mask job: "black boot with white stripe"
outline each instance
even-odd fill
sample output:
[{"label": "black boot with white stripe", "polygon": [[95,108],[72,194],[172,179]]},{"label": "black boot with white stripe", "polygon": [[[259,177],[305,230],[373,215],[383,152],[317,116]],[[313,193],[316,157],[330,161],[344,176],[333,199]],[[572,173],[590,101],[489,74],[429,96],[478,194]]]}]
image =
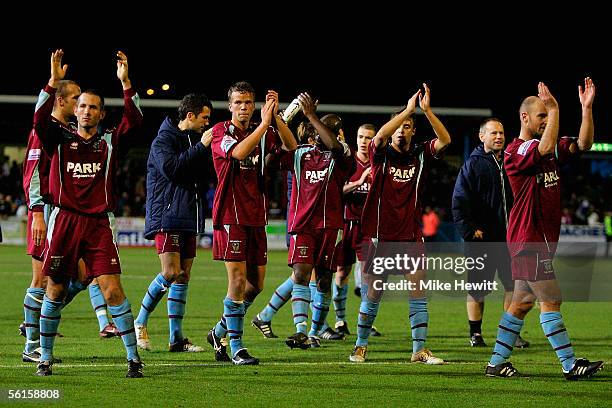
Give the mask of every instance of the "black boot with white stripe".
[{"label": "black boot with white stripe", "polygon": [[573,368],[568,372],[564,372],[565,378],[568,380],[576,380],[585,378],[589,378],[595,374],[595,373],[603,368],[604,362],[602,361],[590,362],[589,360],[582,358],[578,358],[575,362]]},{"label": "black boot with white stripe", "polygon": [[514,368],[510,362],[505,362],[494,366],[488,364],[486,368],[485,375],[492,377],[517,377],[521,374]]}]

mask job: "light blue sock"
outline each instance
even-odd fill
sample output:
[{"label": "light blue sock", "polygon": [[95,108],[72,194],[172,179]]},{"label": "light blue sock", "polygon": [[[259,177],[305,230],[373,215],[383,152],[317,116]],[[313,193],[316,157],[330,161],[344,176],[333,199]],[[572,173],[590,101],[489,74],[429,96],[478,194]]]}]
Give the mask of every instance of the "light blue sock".
[{"label": "light blue sock", "polygon": [[333,297],[334,307],[336,318],[336,322],[345,321],[346,319],[345,313],[346,309],[346,305],[348,289],[348,284],[344,284],[344,286],[339,286],[335,283],[332,285],[333,289]]},{"label": "light blue sock", "polygon": [[53,349],[55,337],[56,336],[61,317],[61,311],[63,307],[63,302],[53,301],[45,295],[44,298],[40,316],[40,343],[42,351],[40,361],[53,361]]},{"label": "light blue sock", "polygon": [[172,284],[166,280],[160,272],[150,284],[144,297],[141,306],[136,322],[137,323],[143,325],[147,324],[149,316],[153,311],[170,286]]},{"label": "light blue sock", "polygon": [[24,352],[30,353],[40,346],[40,319],[41,309],[45,292],[44,288],[27,288],[24,300],[24,319],[26,335],[26,342]]},{"label": "light blue sock", "polygon": [[215,336],[222,338],[226,336],[227,334],[227,323],[224,315],[223,314],[221,318],[214,327]]},{"label": "light blue sock", "polygon": [[292,294],[292,310],[294,323],[296,327],[296,331],[307,335],[307,330],[308,310],[311,298],[311,289],[307,286],[294,283]]},{"label": "light blue sock", "polygon": [[170,331],[169,342],[171,344],[175,344],[179,342],[183,339],[182,326],[183,319],[185,311],[188,287],[188,284],[181,284],[173,283],[170,287],[167,300],[167,305]]},{"label": "light blue sock", "polygon": [[[227,323],[224,315],[223,314],[221,318],[214,327],[215,336],[222,338],[226,337],[227,333]],[[244,300],[246,301],[243,301],[244,307],[244,313],[246,316],[246,312],[253,302],[248,301]]]},{"label": "light blue sock", "polygon": [[129,301],[127,298],[119,305],[115,306],[108,306],[108,309],[115,324],[119,331],[127,353],[127,360],[141,361],[137,349],[137,344],[134,326],[134,320]]},{"label": "light blue sock", "polygon": [[411,327],[411,331],[413,343],[413,354],[424,348],[425,343],[427,336],[428,323],[427,298],[419,298],[417,299],[410,299],[409,304],[410,308],[409,313],[409,318]]},{"label": "light blue sock", "polygon": [[357,333],[358,337],[356,342],[356,346],[367,346],[372,327],[378,312],[380,303],[378,302],[373,302],[366,297],[368,296],[363,296],[360,306],[357,325]]},{"label": "light blue sock", "polygon": [[544,312],[540,314],[540,322],[543,330],[561,363],[564,371],[569,372],[572,368],[576,360],[572,346],[560,312]]},{"label": "light blue sock", "polygon": [[510,357],[516,340],[522,328],[524,321],[507,312],[504,312],[498,326],[498,332],[495,346],[489,364],[494,366],[502,363]]},{"label": "light blue sock", "polygon": [[324,326],[327,315],[329,311],[329,307],[331,302],[331,291],[324,293],[316,290],[314,298],[312,302],[312,318],[311,329],[308,336],[314,336],[318,334],[321,330],[325,330]]},{"label": "light blue sock", "polygon": [[275,291],[270,300],[268,304],[259,314],[259,319],[266,322],[270,322],[281,307],[285,305],[287,301],[291,298],[291,294],[293,287],[293,281],[291,277],[290,277],[280,285]]},{"label": "light blue sock", "polygon": [[87,288],[87,286],[83,284],[78,280],[76,279],[72,279],[69,284],[67,290],[66,296],[63,303],[64,303],[64,307],[67,305],[74,299],[76,295]]},{"label": "light blue sock", "polygon": [[89,285],[90,301],[95,312],[99,325],[99,331],[102,331],[109,323],[107,312],[107,306],[106,301],[98,284],[93,284],[93,283]]},{"label": "light blue sock", "polygon": [[227,334],[229,334],[232,356],[235,356],[237,352],[244,348],[243,345],[242,340],[244,317],[244,303],[242,302],[238,303],[227,297],[223,301],[224,307],[224,315],[227,326]]}]

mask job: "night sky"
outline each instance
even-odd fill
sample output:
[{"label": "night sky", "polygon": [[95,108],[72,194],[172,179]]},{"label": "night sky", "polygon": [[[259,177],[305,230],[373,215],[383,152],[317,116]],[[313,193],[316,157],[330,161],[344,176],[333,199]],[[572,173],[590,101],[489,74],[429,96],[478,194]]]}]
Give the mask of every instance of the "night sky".
[{"label": "night sky", "polygon": [[[560,104],[561,135],[577,135],[580,122],[580,107],[577,88],[586,74],[596,82],[595,117],[596,141],[612,141],[612,116],[608,112],[612,104],[611,65],[597,48],[559,44],[551,54],[542,47],[523,49],[521,45],[471,42],[467,40],[441,50],[429,47],[420,48],[418,43],[403,46],[387,45],[373,48],[363,44],[358,37],[351,42],[313,46],[311,51],[299,44],[269,47],[270,51],[262,52],[261,44],[254,43],[252,47],[236,47],[236,44],[210,41],[200,50],[197,44],[176,46],[171,43],[164,45],[149,42],[95,46],[77,46],[70,43],[45,46],[20,47],[12,53],[11,64],[5,64],[0,82],[0,94],[36,95],[49,78],[49,56],[52,49],[61,46],[65,51],[65,62],[70,65],[67,77],[80,83],[83,89],[93,87],[101,90],[108,97],[121,97],[120,85],[115,75],[114,53],[120,48],[129,56],[130,78],[143,99],[150,99],[144,92],[149,87],[156,89],[156,97],[179,99],[187,92],[205,92],[212,100],[225,100],[228,86],[239,80],[247,80],[255,86],[260,101],[268,87],[279,91],[281,102],[290,102],[301,90],[310,90],[322,103],[386,105],[403,105],[422,82],[428,82],[432,92],[432,107],[458,107],[490,108],[505,124],[507,139],[515,137],[519,131],[518,108],[522,99],[537,92],[537,81],[544,80]],[[32,107],[25,105],[17,107],[1,104],[0,133],[1,140],[16,143],[25,139],[31,120]],[[476,135],[480,118],[441,118],[457,142],[455,148],[461,152],[464,135]],[[166,110],[145,110],[146,134],[141,143],[144,147],[152,140]],[[389,118],[385,115],[359,116],[345,115],[345,126],[350,134],[362,122],[369,121],[380,127]],[[217,109],[213,113],[213,122],[229,118],[229,112]],[[431,134],[430,128],[424,121],[416,131]],[[171,85],[170,92],[162,93],[159,88],[163,82]]]}]

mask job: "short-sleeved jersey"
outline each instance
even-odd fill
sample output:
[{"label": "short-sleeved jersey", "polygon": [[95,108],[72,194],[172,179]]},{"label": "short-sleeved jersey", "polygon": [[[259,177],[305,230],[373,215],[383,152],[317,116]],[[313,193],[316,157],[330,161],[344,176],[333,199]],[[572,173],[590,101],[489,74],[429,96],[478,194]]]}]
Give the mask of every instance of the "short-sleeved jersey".
[{"label": "short-sleeved jersey", "polygon": [[[361,220],[363,209],[372,181],[371,176],[368,176],[365,182],[356,189],[347,194],[344,195],[345,204],[344,211],[344,220]],[[366,169],[370,167],[370,161],[362,162],[354,153],[355,163],[354,171],[350,176],[348,182],[354,182],[359,180]]]},{"label": "short-sleeved jersey", "polygon": [[132,132],[142,124],[142,114],[139,107],[139,97],[133,88],[124,91],[124,112],[120,123],[116,128],[100,131],[89,139],[84,139],[72,128],[61,126],[51,118],[55,89],[46,85],[42,95],[41,103],[37,107],[34,118],[34,128],[47,153],[51,159],[49,178],[49,187],[52,203],[57,206],[77,213],[89,215],[98,215],[114,211],[116,206],[117,196],[115,189],[115,176],[118,164],[117,156],[120,139]]},{"label": "short-sleeved jersey", "polygon": [[321,149],[314,145],[302,145],[292,152],[282,152],[280,162],[282,169],[291,170],[293,177],[293,187],[291,193],[291,201],[288,216],[288,230],[291,234],[316,229],[341,229],[343,225],[343,204],[342,189],[354,164],[349,147],[343,144],[343,153],[337,155],[330,151]]},{"label": "short-sleeved jersey", "polygon": [[262,138],[258,146],[243,160],[238,160],[232,157],[232,152],[236,145],[242,141],[257,128],[258,123],[251,123],[246,130],[242,130],[235,126],[229,121],[216,123],[212,131],[212,149],[214,165],[218,180],[213,203],[213,226],[218,227],[224,225],[265,226],[267,222],[267,207],[264,182],[265,156],[278,147],[279,139],[277,130],[270,126]]},{"label": "short-sleeved jersey", "polygon": [[431,160],[436,158],[435,143],[437,139],[433,139],[422,144],[414,145],[406,152],[399,152],[389,144],[376,148],[374,141],[370,142],[369,149],[371,168],[372,184],[365,203],[362,215],[362,230],[364,237],[375,238],[385,241],[410,241],[422,239],[421,225],[422,209],[421,202],[424,184],[429,168]]},{"label": "short-sleeved jersey", "polygon": [[[50,160],[43,148],[42,143],[38,137],[34,128],[29,132],[26,153],[23,164],[23,187],[25,194],[26,203],[29,209],[36,211],[42,211],[42,207],[46,202],[50,202],[49,193],[49,174]],[[37,105],[40,107],[42,98],[46,98],[46,94],[44,91],[40,93]]]},{"label": "short-sleeved jersey", "polygon": [[542,156],[538,149],[540,141],[536,138],[528,141],[516,138],[505,149],[504,164],[514,196],[514,204],[511,210],[508,223],[507,238],[510,251],[513,257],[524,249],[545,250],[551,253],[555,252],[560,232],[561,213],[560,202],[561,183],[559,165],[567,161],[572,155],[570,148],[571,144],[576,142],[576,138],[562,137],[557,144],[555,154]]}]

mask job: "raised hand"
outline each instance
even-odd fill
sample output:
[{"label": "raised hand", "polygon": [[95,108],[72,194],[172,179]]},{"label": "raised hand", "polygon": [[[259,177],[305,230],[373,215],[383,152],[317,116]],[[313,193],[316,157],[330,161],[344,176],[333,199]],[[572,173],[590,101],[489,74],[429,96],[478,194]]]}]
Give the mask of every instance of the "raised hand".
[{"label": "raised hand", "polygon": [[556,100],[551,93],[547,86],[542,82],[538,82],[538,96],[542,101],[547,109],[547,110],[554,109],[558,109],[558,104]]},{"label": "raised hand", "polygon": [[298,99],[300,107],[302,111],[306,117],[309,117],[309,115],[314,115],[316,111],[316,102],[314,102],[311,96],[307,93],[300,93],[300,95],[298,95]]},{"label": "raised hand", "polygon": [[49,81],[49,85],[56,88],[56,82],[64,79],[68,67],[67,63],[62,66],[62,58],[64,54],[63,49],[58,49],[51,53],[50,64],[50,68],[51,76]]},{"label": "raised hand", "polygon": [[275,104],[275,108],[273,113],[275,116],[278,112],[278,100],[279,102],[278,94],[276,91],[272,90],[268,90],[267,94],[266,95],[266,102],[271,99],[274,100]]},{"label": "raised hand", "polygon": [[584,88],[579,84],[579,99],[581,104],[583,108],[591,108],[592,106],[596,91],[595,85],[590,77],[586,77],[584,80]]},{"label": "raised hand", "polygon": [[420,88],[409,100],[407,104],[406,109],[409,113],[413,113],[416,109],[416,102],[417,98],[420,98],[421,92]]},{"label": "raised hand", "polygon": [[267,99],[265,103],[263,107],[262,105],[261,113],[262,123],[269,125],[271,124],[274,112],[278,109],[276,99],[272,98]]},{"label": "raised hand", "polygon": [[121,51],[117,51],[117,77],[121,82],[124,89],[131,87],[130,81],[128,75],[128,60],[126,55]]},{"label": "raised hand", "polygon": [[430,110],[430,90],[426,83],[423,83],[423,87],[425,92],[424,95],[419,95],[419,105],[422,111],[425,112],[429,110]]}]

